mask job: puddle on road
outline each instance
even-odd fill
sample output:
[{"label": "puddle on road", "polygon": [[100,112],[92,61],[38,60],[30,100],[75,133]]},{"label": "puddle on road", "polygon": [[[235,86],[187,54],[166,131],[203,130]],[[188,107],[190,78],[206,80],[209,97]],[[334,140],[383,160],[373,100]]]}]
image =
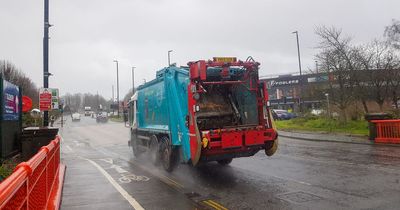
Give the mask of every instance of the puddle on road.
[{"label": "puddle on road", "polygon": [[281,194],[277,196],[280,199],[285,200],[289,202],[296,203],[302,203],[310,201],[320,200],[323,198],[316,195],[309,193],[301,191],[297,191],[299,192],[292,192]]}]

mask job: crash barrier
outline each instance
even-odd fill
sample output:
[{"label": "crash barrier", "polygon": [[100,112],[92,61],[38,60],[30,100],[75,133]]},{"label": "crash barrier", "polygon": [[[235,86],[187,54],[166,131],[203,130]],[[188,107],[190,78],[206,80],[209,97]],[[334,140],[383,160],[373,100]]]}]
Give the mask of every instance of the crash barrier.
[{"label": "crash barrier", "polygon": [[371,122],[375,124],[376,126],[376,135],[375,142],[380,143],[385,143],[400,144],[400,120],[398,119],[396,120],[372,120]]},{"label": "crash barrier", "polygon": [[38,151],[39,152],[26,162],[19,163],[13,173],[0,184],[0,209],[59,209],[61,201],[61,196],[65,170],[65,165],[60,163],[60,137],[58,136],[46,146],[44,146]]}]

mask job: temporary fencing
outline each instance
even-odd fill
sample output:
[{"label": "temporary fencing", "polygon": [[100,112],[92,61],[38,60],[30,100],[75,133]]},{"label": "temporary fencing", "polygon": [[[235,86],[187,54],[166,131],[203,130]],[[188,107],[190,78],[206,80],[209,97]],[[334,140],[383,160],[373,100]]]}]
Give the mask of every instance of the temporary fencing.
[{"label": "temporary fencing", "polygon": [[400,144],[400,120],[398,119],[396,120],[372,120],[371,122],[375,124],[376,128],[376,135],[375,142],[379,143],[383,143]]},{"label": "temporary fencing", "polygon": [[43,146],[29,161],[20,163],[15,169],[13,173],[0,184],[0,209],[59,209],[61,201],[61,197],[65,171],[65,165],[60,163],[60,137],[58,136],[46,146]]}]

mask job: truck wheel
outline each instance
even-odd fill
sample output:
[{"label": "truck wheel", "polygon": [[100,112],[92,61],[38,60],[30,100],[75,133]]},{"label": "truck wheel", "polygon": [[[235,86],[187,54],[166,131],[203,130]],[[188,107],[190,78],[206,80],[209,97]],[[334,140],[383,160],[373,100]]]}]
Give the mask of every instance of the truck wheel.
[{"label": "truck wheel", "polygon": [[158,165],[159,164],[160,156],[160,151],[159,142],[157,136],[153,135],[152,137],[151,135],[149,148],[150,158],[151,160],[154,165]]},{"label": "truck wheel", "polygon": [[132,133],[131,134],[131,145],[134,157],[138,157],[141,153],[140,148],[139,150],[138,145],[137,138],[134,137]]},{"label": "truck wheel", "polygon": [[172,147],[172,144],[169,138],[164,136],[161,140],[161,158],[163,166],[166,171],[170,172],[174,169],[176,162],[176,149],[175,151]]},{"label": "truck wheel", "polygon": [[223,165],[228,165],[232,162],[232,158],[228,158],[226,159],[218,160],[218,162],[217,160],[218,164]]},{"label": "truck wheel", "polygon": [[269,141],[264,145],[266,146],[265,149],[265,154],[268,156],[272,156],[277,151],[278,147],[278,140],[273,140],[275,141]]}]

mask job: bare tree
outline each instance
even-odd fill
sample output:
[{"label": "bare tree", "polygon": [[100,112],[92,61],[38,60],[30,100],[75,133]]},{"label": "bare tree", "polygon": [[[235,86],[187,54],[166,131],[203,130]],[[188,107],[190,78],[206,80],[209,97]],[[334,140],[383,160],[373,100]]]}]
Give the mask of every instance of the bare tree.
[{"label": "bare tree", "polygon": [[385,27],[385,30],[384,35],[392,46],[397,49],[400,49],[400,21],[398,20],[393,19],[391,25]]},{"label": "bare tree", "polygon": [[318,47],[321,51],[316,56],[321,68],[321,72],[326,72],[329,76],[329,85],[328,90],[332,102],[341,110],[340,117],[341,122],[346,122],[347,119],[346,114],[346,108],[353,102],[354,98],[353,93],[355,80],[353,79],[354,73],[353,73],[357,68],[357,64],[354,57],[358,56],[358,50],[351,45],[351,37],[342,37],[342,31],[333,27],[320,26],[316,28],[315,32],[320,38],[320,42]]},{"label": "bare tree", "polygon": [[381,111],[383,111],[383,105],[386,100],[391,98],[394,90],[392,85],[397,86],[399,85],[397,81],[393,81],[392,77],[394,76],[393,74],[398,67],[398,60],[397,56],[394,52],[389,43],[384,41],[375,40],[366,46],[363,51],[358,58],[365,73],[366,74],[362,74],[365,78],[363,79],[369,88],[369,90],[363,90],[369,92],[372,96],[374,100],[379,106]]},{"label": "bare tree", "polygon": [[37,86],[33,83],[31,79],[24,74],[23,72],[18,69],[11,63],[7,61],[0,61],[0,76],[4,79],[18,86],[22,89],[22,94],[27,96],[31,98],[33,102],[33,106],[36,107],[38,106],[38,97],[39,99],[38,93],[39,95]]}]

